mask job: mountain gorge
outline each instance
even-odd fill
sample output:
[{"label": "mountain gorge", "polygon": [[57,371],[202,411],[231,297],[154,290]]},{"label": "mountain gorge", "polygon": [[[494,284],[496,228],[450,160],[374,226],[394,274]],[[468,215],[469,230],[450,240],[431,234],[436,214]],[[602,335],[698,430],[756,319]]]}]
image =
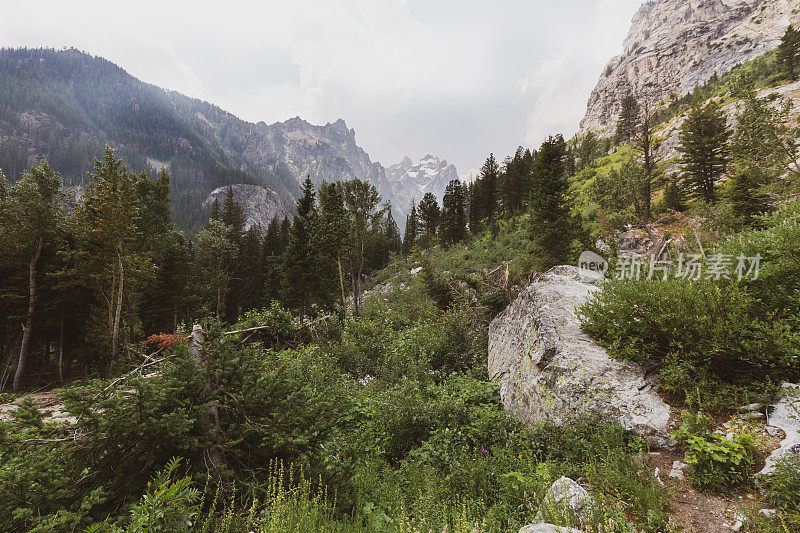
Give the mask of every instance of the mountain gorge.
[{"label": "mountain gorge", "polygon": [[610,60],[589,99],[586,114],[580,125],[581,132],[607,129],[616,121],[622,98],[631,93],[647,97],[654,104],[674,95],[681,96],[715,76],[724,74],[734,67],[776,48],[788,25],[800,22],[800,8],[795,0],[650,0],[642,5],[634,17],[623,46],[624,52]]},{"label": "mountain gorge", "polygon": [[[246,122],[214,105],[144,83],[107,60],[74,50],[9,49],[0,51],[0,166],[13,183],[32,163],[46,157],[54,169],[62,175],[65,185],[82,188],[94,157],[100,157],[107,143],[135,170],[157,172],[166,167],[172,178],[172,210],[179,226],[191,232],[206,220],[202,204],[215,189],[232,185],[260,186],[281,199],[280,213],[293,210],[303,180],[309,175],[317,187],[323,181],[339,181],[355,177],[373,184],[385,200],[391,202],[396,219],[403,225],[410,201],[420,187],[442,193],[438,182],[456,176],[455,167],[444,165],[447,175],[430,187],[403,173],[402,165],[393,167],[390,178],[382,165],[372,161],[366,151],[357,144],[355,132],[342,119],[318,127],[298,117],[272,124]],[[264,213],[247,213],[251,220],[264,217]]]}]

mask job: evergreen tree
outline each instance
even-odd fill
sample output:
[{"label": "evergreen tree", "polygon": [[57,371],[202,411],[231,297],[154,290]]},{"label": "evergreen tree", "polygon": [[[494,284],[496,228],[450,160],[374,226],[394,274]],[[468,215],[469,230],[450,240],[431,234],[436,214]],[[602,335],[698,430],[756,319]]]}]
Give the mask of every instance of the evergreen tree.
[{"label": "evergreen tree", "polygon": [[569,187],[564,160],[566,146],[562,136],[549,137],[542,145],[534,161],[532,172],[532,186],[529,204],[531,208],[531,238],[540,248],[545,266],[551,266],[568,260],[572,241],[577,234],[576,222],[572,215],[567,196]]},{"label": "evergreen tree", "polygon": [[504,163],[504,167],[499,179],[499,202],[502,206],[504,210],[510,214],[514,214],[521,209],[529,187],[529,180],[530,164],[526,162],[525,153],[522,147],[518,147],[513,158],[507,158]]},{"label": "evergreen tree", "polygon": [[313,233],[316,216],[314,187],[312,182],[308,176],[302,188],[302,196],[297,202],[297,214],[294,218],[289,235],[289,240],[285,251],[283,268],[285,279],[283,291],[285,300],[287,304],[299,310],[302,317],[309,311],[311,304],[315,302],[320,293],[320,276],[317,252],[314,248]]},{"label": "evergreen tree", "polygon": [[78,238],[78,256],[76,262],[77,273],[75,278],[80,280],[95,293],[99,306],[93,317],[95,345],[99,353],[109,353],[107,374],[118,355],[120,346],[120,328],[125,288],[126,272],[139,264],[132,245],[136,236],[135,222],[138,206],[136,200],[137,176],[129,172],[120,159],[116,159],[112,150],[107,147],[103,161],[95,160],[95,171],[82,203],[76,208],[73,218],[74,230]]},{"label": "evergreen tree", "polygon": [[496,196],[499,172],[499,166],[496,161],[493,154],[490,154],[481,169],[478,180],[480,183],[478,203],[480,210],[481,219],[487,218],[490,222],[494,217],[495,212],[497,208],[497,201]]},{"label": "evergreen tree", "polygon": [[665,187],[663,202],[665,208],[680,212],[684,211],[687,207],[687,200],[685,192],[679,183],[677,179],[671,179]]},{"label": "evergreen tree", "polygon": [[446,245],[461,242],[465,237],[466,229],[465,206],[465,200],[464,189],[460,181],[457,179],[449,182],[444,192],[441,219],[441,230],[440,230],[442,242]]},{"label": "evergreen tree", "polygon": [[363,308],[362,295],[362,279],[365,263],[365,247],[368,236],[374,227],[376,221],[382,217],[383,211],[378,209],[380,202],[380,197],[375,187],[367,182],[355,178],[343,183],[343,194],[349,222],[348,249],[354,316],[358,316]]},{"label": "evergreen tree", "polygon": [[385,238],[392,253],[401,253],[403,248],[403,242],[399,231],[399,227],[393,217],[390,205],[387,209],[387,216]]},{"label": "evergreen tree", "polygon": [[791,24],[787,29],[778,48],[778,61],[785,77],[791,80],[796,80],[800,75],[800,30],[795,29]]},{"label": "evergreen tree", "polygon": [[37,282],[42,276],[39,268],[43,250],[52,242],[60,228],[63,220],[63,202],[60,194],[61,180],[45,161],[41,165],[33,167],[22,175],[22,179],[12,186],[8,186],[4,176],[0,175],[1,187],[3,191],[0,195],[0,240],[3,244],[3,256],[26,269],[27,306],[22,327],[22,336],[13,383],[13,391],[20,391],[21,381],[27,369],[29,351],[34,327],[34,316],[39,311],[40,297]]},{"label": "evergreen tree", "polygon": [[640,107],[636,98],[632,95],[628,95],[621,101],[621,110],[618,119],[616,129],[616,140],[618,144],[622,144],[630,142],[636,135],[640,120]]},{"label": "evergreen tree", "polygon": [[346,253],[345,246],[349,232],[348,215],[345,208],[342,183],[322,183],[319,192],[319,212],[317,237],[318,247],[325,258],[324,264],[335,266],[335,270],[331,268],[328,277],[337,279],[337,291],[341,300],[343,315],[347,316],[346,292],[344,279],[346,274],[343,259]]},{"label": "evergreen tree", "polygon": [[403,253],[406,255],[410,254],[413,250],[416,244],[417,238],[419,234],[419,219],[416,207],[413,200],[410,213],[407,217],[405,232],[403,242]]},{"label": "evergreen tree", "polygon": [[681,144],[678,149],[682,154],[681,162],[686,179],[692,184],[696,194],[707,202],[712,203],[716,201],[715,182],[725,173],[729,160],[729,152],[728,143],[731,133],[727,126],[727,120],[725,114],[716,103],[712,102],[704,106],[697,106],[693,107],[683,125],[680,134]]},{"label": "evergreen tree", "polygon": [[737,166],[733,173],[729,190],[729,200],[733,211],[743,226],[753,226],[757,220],[757,216],[769,210],[769,202],[767,196],[761,192],[760,188],[763,184],[764,179],[761,171],[755,168],[742,166]]},{"label": "evergreen tree", "polygon": [[280,300],[280,296],[281,281],[283,277],[282,272],[282,256],[284,252],[286,241],[282,229],[286,225],[278,221],[277,217],[273,217],[272,221],[269,224],[263,242],[263,248],[261,256],[262,260],[262,275],[264,282],[263,292],[264,304],[269,307],[272,301]]},{"label": "evergreen tree", "polygon": [[199,233],[197,240],[197,262],[207,297],[206,302],[206,310],[212,311],[219,320],[223,315],[225,301],[238,256],[238,247],[230,238],[232,231],[230,227],[220,220],[209,220],[206,228]]},{"label": "evergreen tree", "polygon": [[423,239],[425,247],[432,244],[433,240],[437,233],[440,215],[440,211],[436,197],[431,192],[426,192],[417,208],[417,211],[421,225],[420,230],[420,235]]},{"label": "evergreen tree", "polygon": [[765,185],[784,175],[800,176],[800,129],[792,125],[794,120],[792,111],[793,107],[790,99],[775,100],[764,98],[759,98],[753,86],[747,83],[743,83],[734,89],[734,94],[743,101],[742,109],[737,118],[737,128],[731,144],[731,153],[736,163],[752,169],[757,169],[763,174]]}]

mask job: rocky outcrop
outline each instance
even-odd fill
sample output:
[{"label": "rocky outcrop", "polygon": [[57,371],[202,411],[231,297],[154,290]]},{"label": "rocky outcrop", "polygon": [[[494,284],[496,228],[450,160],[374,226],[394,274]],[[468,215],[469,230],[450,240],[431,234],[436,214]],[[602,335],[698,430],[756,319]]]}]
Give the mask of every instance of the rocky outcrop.
[{"label": "rocky outcrop", "polygon": [[631,93],[646,95],[656,103],[674,94],[683,95],[707,81],[715,74],[720,75],[743,63],[777,47],[787,27],[791,24],[800,22],[800,11],[795,0],[651,0],[644,3],[634,17],[629,33],[624,42],[624,53],[611,59],[591,95],[587,107],[587,112],[581,123],[581,132],[605,129],[616,121],[621,99]]},{"label": "rocky outcrop", "polygon": [[221,204],[224,202],[228,189],[232,189],[234,200],[242,207],[245,218],[245,229],[255,226],[260,226],[264,231],[275,216],[280,221],[291,215],[279,195],[270,189],[261,186],[242,184],[235,184],[214,189],[203,202],[203,207],[208,208],[215,199]]},{"label": "rocky outcrop", "polygon": [[786,436],[781,442],[780,447],[774,451],[767,457],[765,465],[760,474],[770,474],[775,468],[776,462],[783,458],[792,457],[800,458],[800,384],[785,383],[782,388],[781,396],[768,419],[770,426],[778,428],[784,432]]},{"label": "rocky outcrop", "polygon": [[426,193],[431,192],[440,202],[450,181],[459,179],[456,167],[444,160],[428,154],[415,163],[410,158],[406,157],[399,163],[386,167],[386,176],[390,186],[393,198],[403,206],[410,206],[412,201],[419,202]]},{"label": "rocky outcrop", "polygon": [[632,432],[647,438],[656,446],[668,446],[667,425],[670,409],[658,395],[656,382],[646,376],[643,368],[631,362],[614,360],[581,329],[576,310],[598,286],[582,281],[579,268],[571,266],[558,266],[537,277],[517,298],[512,304],[492,321],[489,331],[489,375],[500,382],[500,391],[504,406],[526,424],[547,420],[561,423],[577,417],[598,416],[613,420]]}]

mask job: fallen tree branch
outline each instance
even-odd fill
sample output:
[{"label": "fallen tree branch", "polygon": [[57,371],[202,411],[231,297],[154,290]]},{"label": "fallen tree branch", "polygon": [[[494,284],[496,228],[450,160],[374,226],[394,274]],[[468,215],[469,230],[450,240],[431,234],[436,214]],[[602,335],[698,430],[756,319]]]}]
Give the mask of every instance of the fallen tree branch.
[{"label": "fallen tree branch", "polygon": [[127,379],[135,373],[140,371],[146,368],[157,364],[177,356],[179,354],[174,354],[167,356],[160,359],[151,361],[140,365],[136,368],[128,373],[115,380],[110,384],[100,391],[104,392],[113,387],[117,385],[121,382]]}]

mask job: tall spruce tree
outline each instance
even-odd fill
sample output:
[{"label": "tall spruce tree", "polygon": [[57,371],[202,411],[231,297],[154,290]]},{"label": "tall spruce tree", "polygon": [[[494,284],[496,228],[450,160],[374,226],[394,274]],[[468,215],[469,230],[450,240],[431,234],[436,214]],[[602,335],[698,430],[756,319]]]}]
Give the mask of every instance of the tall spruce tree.
[{"label": "tall spruce tree", "polygon": [[796,80],[800,75],[800,30],[795,29],[791,24],[787,29],[778,48],[778,61],[785,77],[791,80]]},{"label": "tall spruce tree", "polygon": [[728,142],[731,135],[725,114],[715,102],[711,102],[705,105],[693,107],[681,128],[680,135],[681,144],[677,150],[682,153],[681,162],[683,171],[687,181],[691,184],[696,194],[707,202],[712,203],[716,201],[715,182],[725,173],[730,159]]},{"label": "tall spruce tree", "polygon": [[436,198],[430,191],[425,194],[417,207],[417,211],[420,222],[420,235],[424,246],[426,247],[432,244],[437,232],[440,216],[440,209]]},{"label": "tall spruce tree", "polygon": [[577,236],[577,227],[568,200],[569,183],[564,162],[566,145],[562,136],[549,137],[542,145],[533,163],[531,193],[529,202],[531,215],[530,230],[532,239],[540,249],[544,266],[551,266],[568,260],[573,239]]},{"label": "tall spruce tree", "polygon": [[60,193],[61,179],[49,166],[45,160],[41,165],[35,166],[23,174],[21,179],[14,185],[9,187],[0,173],[1,188],[5,191],[0,196],[0,240],[3,244],[4,259],[26,270],[27,305],[22,324],[22,335],[13,382],[13,391],[19,391],[28,365],[28,359],[34,327],[34,317],[39,312],[40,296],[37,283],[43,277],[39,267],[43,251],[56,237],[63,222],[63,200]]},{"label": "tall spruce tree", "polygon": [[285,278],[284,293],[284,299],[292,307],[298,309],[302,318],[310,309],[310,305],[316,301],[320,293],[321,285],[317,250],[314,248],[313,235],[314,226],[316,221],[315,194],[312,182],[308,176],[302,188],[302,196],[297,202],[297,214],[293,220],[285,253],[283,270]]},{"label": "tall spruce tree", "polygon": [[407,216],[406,225],[403,241],[403,253],[406,255],[410,254],[414,250],[419,232],[419,219],[415,203],[412,200],[411,211]]},{"label": "tall spruce tree", "polygon": [[640,107],[636,97],[632,95],[628,95],[621,101],[621,108],[616,127],[616,140],[618,144],[622,144],[630,142],[636,135],[640,120]]},{"label": "tall spruce tree", "polygon": [[75,263],[78,272],[75,277],[80,280],[94,292],[99,306],[92,319],[96,329],[92,336],[99,353],[109,353],[107,374],[118,357],[120,346],[120,328],[125,290],[126,273],[138,263],[133,245],[136,228],[135,223],[138,206],[136,200],[136,185],[138,178],[127,170],[121,159],[117,159],[111,149],[107,148],[103,160],[95,160],[95,170],[82,203],[75,210],[72,220],[74,231],[78,239],[77,259]]},{"label": "tall spruce tree", "polygon": [[445,190],[443,201],[441,216],[441,230],[440,230],[442,242],[446,245],[460,242],[465,238],[466,230],[465,203],[465,198],[464,189],[460,181],[457,179],[449,182]]}]

